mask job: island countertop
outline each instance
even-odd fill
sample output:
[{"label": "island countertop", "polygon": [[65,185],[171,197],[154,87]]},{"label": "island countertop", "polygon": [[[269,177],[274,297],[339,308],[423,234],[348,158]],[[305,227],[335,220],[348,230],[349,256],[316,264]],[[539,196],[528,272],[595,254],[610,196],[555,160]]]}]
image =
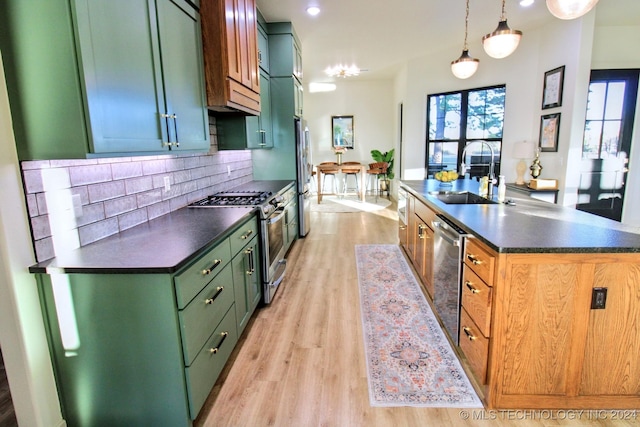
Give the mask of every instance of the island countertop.
[{"label": "island countertop", "polygon": [[478,182],[466,179],[454,181],[450,187],[442,187],[440,182],[431,179],[416,181],[401,181],[401,186],[438,213],[442,213],[456,224],[497,251],[505,253],[640,253],[640,234],[617,222],[571,208],[524,197],[508,194],[508,199],[514,200],[515,206],[502,203],[492,204],[446,204],[429,193],[435,191],[467,191],[478,194]]}]

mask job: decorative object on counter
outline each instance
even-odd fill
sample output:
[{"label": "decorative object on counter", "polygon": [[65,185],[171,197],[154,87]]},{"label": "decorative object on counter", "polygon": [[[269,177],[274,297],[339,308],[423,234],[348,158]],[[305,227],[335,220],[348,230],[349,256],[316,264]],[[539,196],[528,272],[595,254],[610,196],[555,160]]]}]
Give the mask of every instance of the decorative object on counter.
[{"label": "decorative object on counter", "polygon": [[451,69],[454,76],[460,79],[465,79],[471,77],[477,71],[479,64],[479,60],[471,57],[468,51],[468,45],[467,41],[468,33],[469,4],[469,0],[466,0],[465,30],[464,42],[462,54],[459,58],[451,63]]},{"label": "decorative object on counter", "polygon": [[333,150],[336,155],[336,163],[339,165],[343,164],[342,163],[342,156],[347,150],[347,148],[346,147],[334,146]]},{"label": "decorative object on counter", "polygon": [[332,116],[332,147],[343,147],[353,149],[354,147],[354,116]]},{"label": "decorative object on counter", "polygon": [[470,383],[403,255],[398,245],[355,245],[356,258],[369,389],[370,406],[399,406],[481,408],[482,404]]},{"label": "decorative object on counter", "polygon": [[531,180],[528,185],[530,189],[543,190],[558,190],[558,181],[555,179],[543,179],[537,178]]},{"label": "decorative object on counter", "polygon": [[535,158],[534,159],[531,166],[529,167],[532,178],[535,179],[539,177],[543,168],[541,164],[540,165],[539,154],[539,150],[536,150]]},{"label": "decorative object on counter", "polygon": [[458,175],[457,171],[451,171],[443,170],[445,171],[440,171],[435,174],[434,177],[437,180],[441,182],[441,186],[452,186],[452,182],[458,179],[459,175]]},{"label": "decorative object on counter", "polygon": [[498,193],[498,202],[504,202],[506,198],[506,185],[505,178],[504,174],[499,176]]},{"label": "decorative object on counter", "polygon": [[540,151],[545,152],[558,152],[558,144],[560,120],[560,113],[555,113],[541,116],[539,143]]},{"label": "decorative object on counter", "polygon": [[542,109],[547,109],[561,106],[562,104],[563,86],[565,65],[562,66],[549,71],[545,72],[542,105]]},{"label": "decorative object on counter", "polygon": [[512,154],[515,159],[519,159],[519,161],[516,165],[516,169],[517,177],[515,183],[520,185],[524,184],[524,175],[527,169],[527,165],[526,160],[534,156],[534,146],[532,142],[528,141],[520,141],[513,144]]},{"label": "decorative object on counter", "polygon": [[491,57],[499,59],[507,57],[515,51],[519,43],[522,36],[522,32],[518,30],[512,30],[507,24],[505,9],[505,0],[502,0],[502,11],[500,21],[497,28],[492,33],[485,35],[482,39],[483,46],[486,53]]},{"label": "decorative object on counter", "polygon": [[589,12],[598,2],[598,0],[546,0],[547,7],[551,14],[560,19],[567,20],[575,19]]}]

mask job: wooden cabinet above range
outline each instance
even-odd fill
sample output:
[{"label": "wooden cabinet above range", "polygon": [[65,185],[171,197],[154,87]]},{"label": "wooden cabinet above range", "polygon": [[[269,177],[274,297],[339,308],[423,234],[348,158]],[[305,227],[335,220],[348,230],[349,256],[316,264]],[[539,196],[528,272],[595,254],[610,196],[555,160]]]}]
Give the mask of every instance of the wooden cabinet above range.
[{"label": "wooden cabinet above range", "polygon": [[261,110],[260,101],[260,79],[258,58],[256,13],[255,0],[201,0],[201,14],[207,103],[209,109],[215,111],[239,111],[258,116]]}]

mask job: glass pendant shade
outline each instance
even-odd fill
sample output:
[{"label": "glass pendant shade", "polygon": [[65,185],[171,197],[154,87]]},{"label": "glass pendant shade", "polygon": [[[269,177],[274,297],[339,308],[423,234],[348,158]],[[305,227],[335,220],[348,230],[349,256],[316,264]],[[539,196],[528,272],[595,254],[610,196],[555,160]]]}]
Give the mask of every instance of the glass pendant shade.
[{"label": "glass pendant shade", "polygon": [[462,55],[456,60],[451,62],[451,70],[455,77],[461,79],[465,79],[471,77],[477,70],[479,66],[479,60],[471,57],[468,53],[468,50],[463,50]]},{"label": "glass pendant shade", "polygon": [[522,32],[517,30],[512,30],[508,27],[506,19],[501,21],[500,21],[496,30],[491,33],[484,36],[482,41],[485,52],[491,57],[499,59],[507,57],[515,51],[519,43],[522,36]]},{"label": "glass pendant shade", "polygon": [[546,0],[548,10],[556,17],[560,19],[568,20],[577,18],[589,12],[598,2],[598,0]]}]

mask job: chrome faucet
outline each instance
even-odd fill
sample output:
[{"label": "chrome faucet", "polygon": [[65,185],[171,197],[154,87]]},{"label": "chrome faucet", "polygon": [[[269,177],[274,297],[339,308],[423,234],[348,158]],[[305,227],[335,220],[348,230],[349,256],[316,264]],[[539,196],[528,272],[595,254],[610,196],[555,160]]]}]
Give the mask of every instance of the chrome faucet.
[{"label": "chrome faucet", "polygon": [[460,167],[460,174],[463,178],[466,173],[465,156],[468,148],[475,143],[479,143],[485,145],[489,148],[491,154],[491,158],[488,179],[488,198],[491,198],[493,195],[493,187],[496,182],[494,170],[495,166],[494,156],[495,154],[493,149],[489,143],[485,141],[472,141],[465,146],[462,153],[462,159]]}]

